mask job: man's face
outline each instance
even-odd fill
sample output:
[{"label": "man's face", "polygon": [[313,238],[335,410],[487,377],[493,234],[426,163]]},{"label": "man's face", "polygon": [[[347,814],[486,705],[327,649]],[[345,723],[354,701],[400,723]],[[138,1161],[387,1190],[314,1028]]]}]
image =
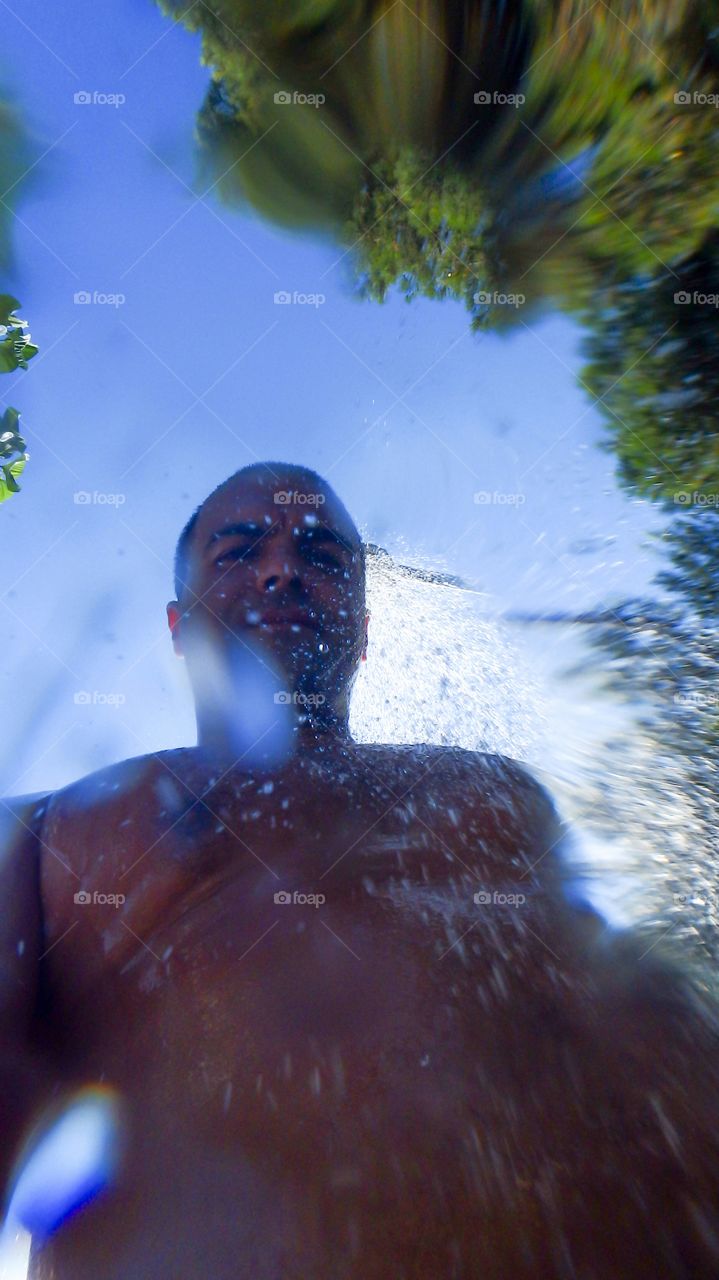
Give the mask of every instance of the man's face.
[{"label": "man's face", "polygon": [[179,607],[167,606],[176,651],[189,656],[195,636],[221,652],[231,653],[239,641],[263,648],[285,674],[291,688],[307,693],[322,691],[331,701],[349,684],[366,646],[364,579],[356,531],[346,512],[329,488],[314,489],[308,481],[290,474],[277,477],[254,475],[231,482],[203,506],[191,538],[187,592]]}]

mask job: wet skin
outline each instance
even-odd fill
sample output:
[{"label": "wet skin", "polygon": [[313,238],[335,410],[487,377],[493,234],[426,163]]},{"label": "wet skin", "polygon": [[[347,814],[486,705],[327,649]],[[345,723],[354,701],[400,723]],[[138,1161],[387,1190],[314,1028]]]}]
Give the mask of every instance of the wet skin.
[{"label": "wet skin", "polygon": [[[187,596],[167,608],[176,650],[185,657],[197,703],[198,747],[147,755],[112,766],[55,793],[28,825],[39,829],[37,894],[43,910],[34,941],[42,982],[38,1016],[44,1056],[64,1091],[94,1080],[116,1087],[126,1103],[124,1160],[116,1187],[65,1225],[33,1262],[33,1280],[523,1280],[719,1276],[719,1042],[714,1022],[641,945],[609,939],[596,915],[571,908],[563,893],[560,829],[546,792],[518,764],[501,758],[434,747],[374,747],[353,743],[346,726],[348,689],[367,642],[364,592],[353,524],[328,490],[322,496],[322,533],[306,508],[277,507],[267,478],[230,486],[205,504],[196,528]],[[319,710],[293,728],[294,748],[280,764],[238,756],[232,736],[244,708],[233,695],[232,662],[239,647],[259,645],[270,667]],[[227,684],[207,685],[208,652],[226,661]],[[262,618],[305,611],[308,625],[276,626]],[[240,516],[252,529],[223,534]]]},{"label": "wet skin", "polygon": [[[42,829],[47,998],[56,1070],[68,1086],[98,1079],[115,1086],[128,1102],[126,1158],[118,1187],[64,1226],[36,1263],[33,1276],[58,1280],[188,1280],[192,1277],[414,1277],[714,1276],[719,1264],[712,1233],[718,1203],[715,1035],[642,964],[622,964],[602,940],[598,921],[563,904],[553,844],[558,834],[543,792],[511,761],[443,750],[345,746],[300,759],[270,779],[231,771],[225,778],[195,751],[168,752],[113,766],[53,796]],[[325,895],[322,905],[274,902],[278,890]],[[74,902],[79,887],[91,894],[124,893],[124,905]],[[476,892],[509,896],[475,904]]]}]

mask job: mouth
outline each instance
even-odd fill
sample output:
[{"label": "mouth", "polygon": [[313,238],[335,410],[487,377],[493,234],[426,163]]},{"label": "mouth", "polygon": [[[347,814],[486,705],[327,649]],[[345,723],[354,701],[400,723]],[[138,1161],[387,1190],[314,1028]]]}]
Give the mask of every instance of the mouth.
[{"label": "mouth", "polygon": [[296,610],[290,610],[280,613],[263,613],[259,620],[259,626],[264,629],[279,630],[305,628],[314,631],[318,631],[318,623],[305,612]]}]

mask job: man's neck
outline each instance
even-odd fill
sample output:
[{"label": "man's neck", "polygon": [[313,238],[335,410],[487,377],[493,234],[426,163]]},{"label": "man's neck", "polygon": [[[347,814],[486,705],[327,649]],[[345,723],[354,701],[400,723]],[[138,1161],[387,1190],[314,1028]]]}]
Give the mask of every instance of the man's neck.
[{"label": "man's neck", "polygon": [[[324,708],[321,717],[315,713],[308,715],[302,714],[298,715],[296,724],[292,727],[288,759],[300,756],[330,753],[335,749],[352,746],[353,742],[347,716],[333,713]],[[211,755],[223,760],[233,758],[237,752],[231,724],[227,722],[208,721],[198,714],[197,719],[197,752]]]},{"label": "man's neck", "polygon": [[296,741],[298,745],[298,750],[305,752],[330,750],[336,746],[350,745],[353,740],[350,733],[347,718],[331,717],[324,717],[320,719],[308,716],[302,718],[296,730]]}]

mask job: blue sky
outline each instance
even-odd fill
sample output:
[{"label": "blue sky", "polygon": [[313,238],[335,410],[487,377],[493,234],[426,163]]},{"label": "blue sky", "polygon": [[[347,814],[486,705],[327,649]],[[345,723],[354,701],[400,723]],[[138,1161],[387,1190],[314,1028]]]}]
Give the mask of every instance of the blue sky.
[{"label": "blue sky", "polygon": [[[348,286],[348,260],[337,245],[282,231],[197,194],[192,130],[209,75],[199,62],[199,40],[169,23],[149,0],[32,7],[8,0],[0,8],[0,77],[26,115],[39,163],[18,189],[14,268],[0,287],[20,298],[41,352],[27,372],[2,379],[0,397],[19,408],[31,458],[20,495],[0,508],[3,527],[2,640],[5,659],[4,754],[0,760],[0,791],[28,791],[56,785],[120,756],[194,741],[192,706],[164,624],[174,546],[180,528],[197,503],[230,472],[256,458],[296,460],[316,468],[334,485],[366,536],[411,560],[438,563],[483,589],[487,609],[578,609],[640,593],[656,566],[642,545],[647,530],[660,526],[656,511],[618,492],[612,458],[598,450],[602,423],[577,382],[578,332],[560,316],[518,326],[512,337],[473,336],[460,306],[392,298],[382,307],[354,300]],[[126,698],[124,719],[105,704],[77,707],[76,691],[120,689]],[[274,303],[279,290],[325,296],[319,306]],[[121,106],[101,100],[107,95],[124,95]]]}]

